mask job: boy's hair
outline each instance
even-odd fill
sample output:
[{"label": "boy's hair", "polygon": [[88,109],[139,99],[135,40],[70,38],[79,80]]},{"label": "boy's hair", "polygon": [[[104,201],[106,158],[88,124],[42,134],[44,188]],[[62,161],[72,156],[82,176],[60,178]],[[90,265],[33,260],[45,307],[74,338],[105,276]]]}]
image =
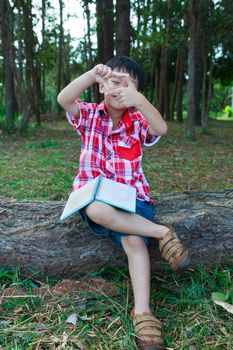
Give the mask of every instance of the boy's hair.
[{"label": "boy's hair", "polygon": [[145,79],[144,72],[142,68],[137,62],[130,58],[126,56],[119,56],[109,60],[106,64],[108,66],[112,69],[116,69],[125,71],[133,77],[133,78],[138,80],[138,91],[142,91],[144,87],[144,83]]}]

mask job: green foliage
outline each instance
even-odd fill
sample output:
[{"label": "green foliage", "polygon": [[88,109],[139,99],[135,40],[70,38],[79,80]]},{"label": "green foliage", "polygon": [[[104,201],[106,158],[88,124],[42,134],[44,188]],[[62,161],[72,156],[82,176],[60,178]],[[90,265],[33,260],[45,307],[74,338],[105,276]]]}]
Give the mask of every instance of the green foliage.
[{"label": "green foliage", "polygon": [[228,117],[232,117],[233,115],[233,108],[231,108],[228,104],[224,109],[224,114],[225,112]]}]

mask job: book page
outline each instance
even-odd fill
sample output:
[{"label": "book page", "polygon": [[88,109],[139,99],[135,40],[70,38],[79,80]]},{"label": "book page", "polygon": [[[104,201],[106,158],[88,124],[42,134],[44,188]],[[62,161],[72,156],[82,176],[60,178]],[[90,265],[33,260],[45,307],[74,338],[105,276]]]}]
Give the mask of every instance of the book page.
[{"label": "book page", "polygon": [[108,179],[104,177],[102,177],[100,185],[95,198],[106,203],[117,207],[131,212],[135,212],[136,210],[136,188]]},{"label": "book page", "polygon": [[60,218],[60,220],[62,220],[74,213],[88,204],[92,201],[93,201],[95,192],[96,191],[96,187],[100,179],[99,177],[98,177],[93,180],[90,181],[85,185],[71,193],[66,204],[62,214]]}]

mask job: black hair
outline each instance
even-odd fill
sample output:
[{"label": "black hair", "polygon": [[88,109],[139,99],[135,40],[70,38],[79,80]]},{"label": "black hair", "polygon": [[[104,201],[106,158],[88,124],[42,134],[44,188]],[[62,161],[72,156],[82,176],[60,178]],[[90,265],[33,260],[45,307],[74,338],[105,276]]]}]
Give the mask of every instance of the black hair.
[{"label": "black hair", "polygon": [[113,69],[117,69],[125,71],[133,77],[133,78],[138,80],[138,91],[142,91],[144,87],[145,77],[144,72],[142,68],[137,62],[130,58],[126,56],[118,56],[116,57],[111,59],[105,64],[108,66],[113,70]]}]

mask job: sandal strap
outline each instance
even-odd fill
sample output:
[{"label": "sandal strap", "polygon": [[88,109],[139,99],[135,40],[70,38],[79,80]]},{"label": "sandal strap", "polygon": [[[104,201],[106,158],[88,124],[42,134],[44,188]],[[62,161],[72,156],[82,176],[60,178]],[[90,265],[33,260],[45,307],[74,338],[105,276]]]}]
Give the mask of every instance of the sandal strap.
[{"label": "sandal strap", "polygon": [[149,344],[156,345],[154,344],[159,344],[163,343],[163,341],[161,337],[159,337],[153,336],[153,338],[146,335],[145,336],[141,336],[137,338],[141,340],[139,341],[143,341],[148,343],[149,346]]},{"label": "sandal strap", "polygon": [[133,320],[134,325],[138,324],[142,322],[151,321],[155,323],[160,327],[162,327],[162,325],[160,321],[152,315],[138,315],[134,317]]},{"label": "sandal strap", "polygon": [[148,322],[143,322],[135,325],[135,331],[136,333],[142,331],[140,330],[145,329],[149,327],[151,328],[151,330],[155,329],[155,332],[159,334],[161,334],[161,327],[157,324],[154,322],[146,321]]},{"label": "sandal strap", "polygon": [[160,249],[163,249],[166,244],[171,240],[174,239],[178,239],[178,237],[175,232],[171,229],[170,229],[162,240],[160,240]]},{"label": "sandal strap", "polygon": [[180,241],[175,239],[175,240],[172,241],[165,245],[167,246],[162,250],[162,256],[169,260],[168,256],[173,255],[174,251],[178,249],[179,248],[183,248],[183,246]]},{"label": "sandal strap", "polygon": [[159,249],[163,258],[169,262],[173,270],[176,271],[185,260],[189,261],[188,260],[188,251],[183,245],[175,232],[173,227],[166,225],[169,229],[169,231],[168,231],[163,239],[159,240]]},{"label": "sandal strap", "polygon": [[150,328],[152,329],[142,329],[140,333],[140,331],[137,332],[135,328],[135,333],[139,336],[137,337],[146,336],[150,336],[152,337],[156,336],[157,337],[161,337],[161,333],[162,334],[160,330],[159,332],[159,330],[155,328]]},{"label": "sandal strap", "polygon": [[173,250],[173,247],[168,251],[166,255],[162,256],[169,261],[174,257],[176,257],[181,256],[184,250],[183,246],[181,245],[176,245]]}]

